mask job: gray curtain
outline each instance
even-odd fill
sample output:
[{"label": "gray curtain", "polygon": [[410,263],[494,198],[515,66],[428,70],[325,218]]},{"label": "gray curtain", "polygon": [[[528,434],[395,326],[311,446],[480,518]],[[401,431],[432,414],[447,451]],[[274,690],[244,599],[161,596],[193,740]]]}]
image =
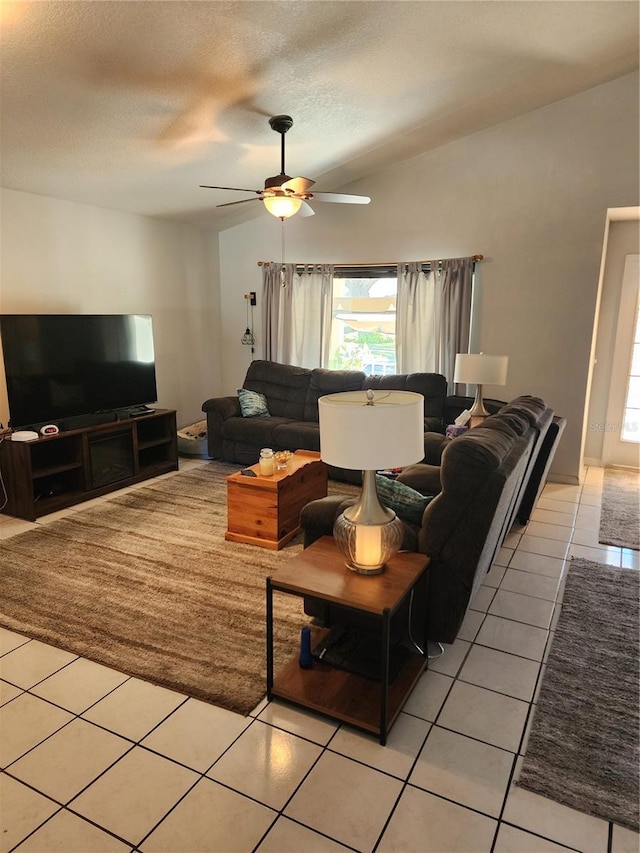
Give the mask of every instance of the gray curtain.
[{"label": "gray curtain", "polygon": [[333,265],[325,264],[302,265],[273,263],[263,264],[263,323],[264,357],[269,360],[310,368],[324,366],[328,358],[332,308]]},{"label": "gray curtain", "polygon": [[398,265],[396,312],[396,345],[397,367],[399,373],[422,372],[434,372],[443,374],[447,379],[451,393],[453,393],[453,379],[456,353],[468,351],[471,310],[473,263],[472,257],[432,261],[427,265],[415,261]]}]

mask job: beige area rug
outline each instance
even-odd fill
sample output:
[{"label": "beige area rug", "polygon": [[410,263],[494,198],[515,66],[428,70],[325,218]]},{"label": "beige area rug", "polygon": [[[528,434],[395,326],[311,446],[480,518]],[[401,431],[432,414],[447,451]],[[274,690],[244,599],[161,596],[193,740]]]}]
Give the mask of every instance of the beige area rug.
[{"label": "beige area rug", "polygon": [[[239,467],[214,462],[142,487],[31,531],[0,542],[0,625],[130,674],[246,715],[265,695],[265,578],[303,548],[301,534],[279,552],[223,540],[226,527],[226,476]],[[290,651],[298,641],[300,628],[306,621],[299,597],[279,596],[274,627],[276,655]],[[355,493],[354,486],[330,483],[330,491]]]},{"label": "beige area rug", "polygon": [[632,469],[614,468],[605,468],[599,536],[599,542],[620,547],[640,550],[640,472]]}]

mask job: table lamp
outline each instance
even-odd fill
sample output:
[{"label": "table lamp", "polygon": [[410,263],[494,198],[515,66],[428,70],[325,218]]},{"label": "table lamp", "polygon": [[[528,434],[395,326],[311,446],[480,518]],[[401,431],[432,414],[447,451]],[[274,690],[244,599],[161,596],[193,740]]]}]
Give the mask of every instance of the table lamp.
[{"label": "table lamp", "polygon": [[368,390],[331,394],[318,398],[321,460],[330,465],[363,472],[362,492],[357,503],[343,511],[334,524],[334,540],[347,559],[347,567],[361,574],[373,575],[383,573],[385,564],[401,547],[404,527],[394,512],[380,503],[376,487],[376,470],[402,467],[424,459],[424,398],[418,393],[390,390]]},{"label": "table lamp", "polygon": [[482,388],[483,384],[500,385],[506,384],[508,361],[508,356],[504,355],[466,354],[456,354],[454,374],[454,383],[476,384],[476,396],[470,412],[471,417],[485,417],[490,414],[486,409],[483,402]]}]

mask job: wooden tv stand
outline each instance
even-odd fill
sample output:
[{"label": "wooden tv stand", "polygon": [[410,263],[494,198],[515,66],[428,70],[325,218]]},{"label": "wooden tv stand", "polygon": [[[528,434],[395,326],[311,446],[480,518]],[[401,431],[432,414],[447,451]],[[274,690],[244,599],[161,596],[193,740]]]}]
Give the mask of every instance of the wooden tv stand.
[{"label": "wooden tv stand", "polygon": [[7,502],[2,513],[32,521],[39,517],[178,468],[176,414],[174,410],[159,409],[149,414],[71,430],[25,442],[12,441],[9,435],[0,445],[0,469],[7,494]]}]

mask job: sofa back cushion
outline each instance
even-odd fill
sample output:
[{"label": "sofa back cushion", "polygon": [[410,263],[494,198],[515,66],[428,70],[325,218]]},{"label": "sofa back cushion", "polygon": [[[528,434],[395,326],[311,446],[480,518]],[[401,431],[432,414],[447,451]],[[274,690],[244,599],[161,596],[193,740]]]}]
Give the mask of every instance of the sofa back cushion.
[{"label": "sofa back cushion", "polygon": [[360,371],[334,370],[316,368],[311,371],[309,386],[306,395],[303,419],[307,421],[319,422],[318,410],[318,398],[328,394],[360,390],[365,379],[365,374]]},{"label": "sofa back cushion", "polygon": [[424,397],[424,418],[437,418],[441,424],[447,392],[447,381],[443,375],[435,373],[412,373],[410,374],[380,375],[366,376],[362,387],[366,389],[370,388],[374,390],[401,390],[419,393]]},{"label": "sofa back cushion", "polygon": [[255,360],[250,364],[243,384],[243,388],[262,393],[266,398],[269,411],[272,416],[303,420],[306,397],[311,377],[311,370],[300,367],[262,360]]}]

